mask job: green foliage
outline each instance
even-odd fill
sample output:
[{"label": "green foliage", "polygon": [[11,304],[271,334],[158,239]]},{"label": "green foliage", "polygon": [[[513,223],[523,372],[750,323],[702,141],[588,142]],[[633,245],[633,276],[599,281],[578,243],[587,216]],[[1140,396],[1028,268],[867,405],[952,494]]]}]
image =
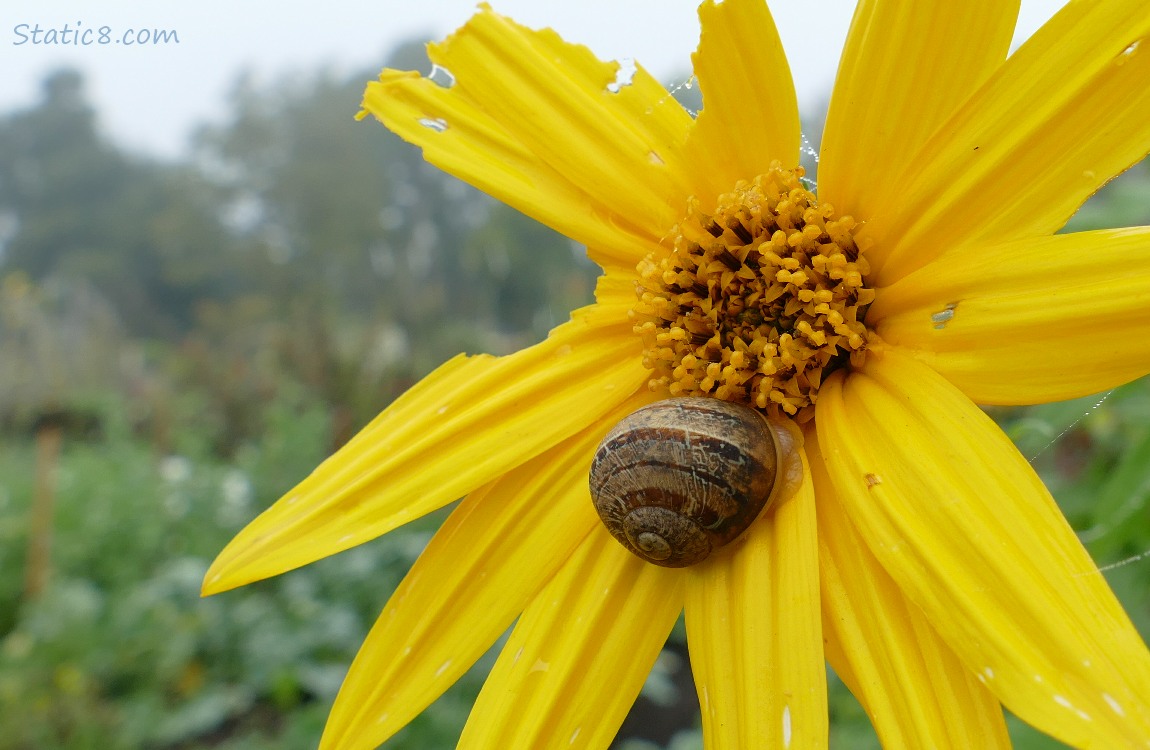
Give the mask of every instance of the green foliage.
[{"label": "green foliage", "polygon": [[[202,601],[198,590],[209,561],[239,528],[326,455],[329,422],[321,404],[283,401],[270,408],[269,439],[244,447],[233,463],[159,455],[124,431],[96,443],[69,442],[60,463],[51,586],[41,598],[22,601],[19,576],[0,576],[0,612],[12,614],[0,633],[0,750],[40,748],[313,748],[348,664],[385,600],[441,520],[442,514],[408,526],[383,539],[272,581]],[[5,571],[21,571],[35,460],[28,445],[8,441],[0,447],[0,564]],[[419,748],[449,744],[478,689],[479,675],[471,675],[393,746]]]}]

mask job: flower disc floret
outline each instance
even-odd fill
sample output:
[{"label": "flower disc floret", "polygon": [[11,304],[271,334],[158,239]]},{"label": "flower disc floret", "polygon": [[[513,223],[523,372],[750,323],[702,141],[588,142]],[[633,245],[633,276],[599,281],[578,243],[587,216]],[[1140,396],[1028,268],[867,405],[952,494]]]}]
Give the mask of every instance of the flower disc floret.
[{"label": "flower disc floret", "polygon": [[644,339],[644,365],[653,371],[649,386],[676,396],[708,396],[750,404],[767,413],[808,421],[824,376],[849,360],[855,367],[862,364],[869,336],[862,317],[876,294],[865,283],[870,267],[853,240],[857,224],[851,216],[835,217],[832,205],[819,202],[802,184],[803,169],[784,170],[776,162],[767,173],[737,184],[732,192],[721,195],[713,212],[704,212],[698,199],[691,198],[687,217],[671,231],[669,249],[650,254],[639,264],[638,301],[633,310],[636,331]]}]

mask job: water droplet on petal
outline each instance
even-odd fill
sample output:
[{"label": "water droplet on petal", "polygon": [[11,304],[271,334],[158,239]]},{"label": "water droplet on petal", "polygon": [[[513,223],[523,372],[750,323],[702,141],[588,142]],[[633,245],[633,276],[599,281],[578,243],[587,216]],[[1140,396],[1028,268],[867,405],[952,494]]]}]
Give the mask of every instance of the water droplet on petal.
[{"label": "water droplet on petal", "polygon": [[446,88],[451,88],[455,83],[455,77],[449,70],[437,64],[433,64],[431,70],[427,76],[427,78],[441,87]]},{"label": "water droplet on petal", "polygon": [[1105,701],[1116,714],[1120,716],[1125,716],[1125,712],[1122,706],[1118,702],[1118,701],[1108,694],[1103,692],[1102,696]]},{"label": "water droplet on petal", "polygon": [[936,330],[944,329],[949,322],[954,318],[957,303],[948,303],[943,310],[936,312],[931,315],[931,322]]},{"label": "water droplet on petal", "polygon": [[442,118],[431,118],[426,117],[418,119],[419,124],[437,132],[444,132],[449,128],[448,123]]},{"label": "water droplet on petal", "polygon": [[625,58],[618,61],[615,80],[607,85],[607,90],[611,93],[619,93],[623,87],[630,86],[637,71],[637,66],[633,59],[629,58]]},{"label": "water droplet on petal", "polygon": [[1114,60],[1114,64],[1117,66],[1122,66],[1139,51],[1141,40],[1136,40],[1123,49],[1123,50]]}]

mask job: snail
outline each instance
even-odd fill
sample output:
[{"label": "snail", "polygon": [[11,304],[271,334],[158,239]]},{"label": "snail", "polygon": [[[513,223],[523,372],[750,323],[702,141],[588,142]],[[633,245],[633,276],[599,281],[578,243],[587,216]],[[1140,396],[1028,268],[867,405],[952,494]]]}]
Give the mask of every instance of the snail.
[{"label": "snail", "polygon": [[797,453],[802,437],[791,424],[768,419],[750,407],[713,398],[671,398],[641,407],[618,423],[601,442],[592,461],[589,480],[592,499],[605,526],[618,541],[645,561],[668,567],[684,567],[702,561],[716,549],[732,542],[771,504],[792,493],[802,481],[802,465]]}]

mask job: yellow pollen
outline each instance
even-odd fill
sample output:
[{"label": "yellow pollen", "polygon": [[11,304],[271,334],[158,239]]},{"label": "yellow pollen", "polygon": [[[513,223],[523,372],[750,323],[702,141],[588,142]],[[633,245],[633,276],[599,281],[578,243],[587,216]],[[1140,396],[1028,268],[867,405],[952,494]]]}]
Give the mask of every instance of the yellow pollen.
[{"label": "yellow pollen", "polygon": [[644,365],[653,371],[649,387],[676,395],[704,395],[751,404],[766,413],[789,416],[803,423],[812,416],[819,386],[829,372],[849,361],[854,366],[861,365],[869,335],[862,318],[876,294],[864,284],[870,268],[853,240],[856,223],[850,215],[836,219],[832,205],[819,203],[801,182],[803,169],[785,170],[776,162],[766,174],[738,183],[732,192],[720,196],[713,214],[702,211],[698,199],[690,198],[688,216],[670,233],[671,247],[649,255],[638,266],[637,302],[632,311],[635,332],[644,339]]}]

